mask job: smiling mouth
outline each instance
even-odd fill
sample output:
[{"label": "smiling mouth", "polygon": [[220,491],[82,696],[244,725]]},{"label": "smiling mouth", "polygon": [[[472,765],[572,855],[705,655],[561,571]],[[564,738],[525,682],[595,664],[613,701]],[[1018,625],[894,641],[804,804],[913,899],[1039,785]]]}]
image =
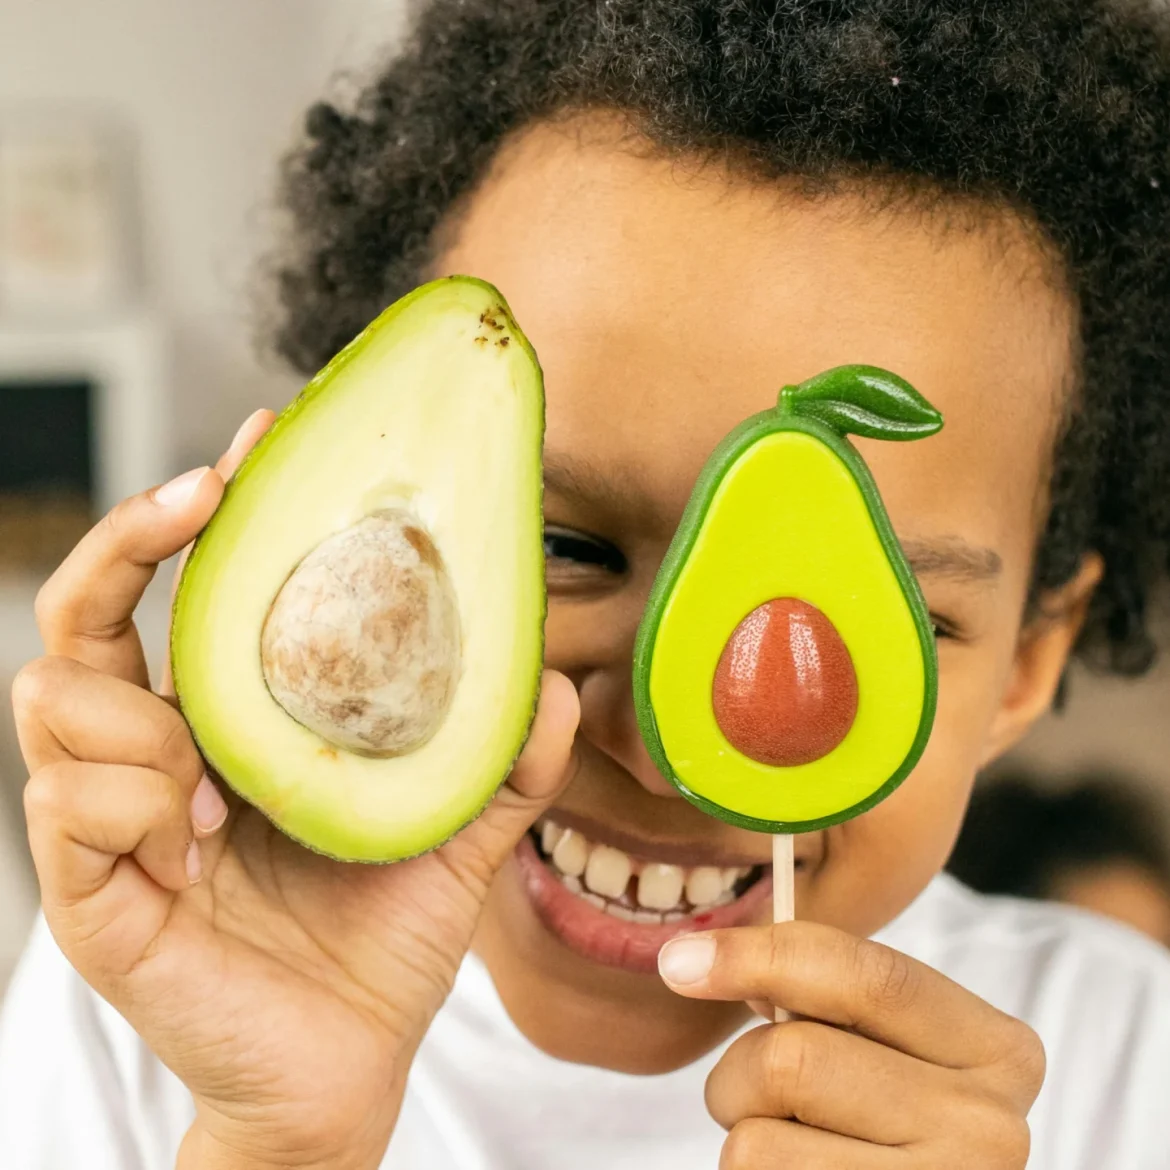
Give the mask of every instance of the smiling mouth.
[{"label": "smiling mouth", "polygon": [[771,866],[763,865],[712,864],[713,858],[692,866],[654,857],[652,845],[640,857],[545,817],[524,838],[515,852],[527,892],[541,922],[559,940],[581,956],[606,965],[644,973],[656,971],[658,950],[671,938],[683,933],[746,924],[761,915],[771,891]]},{"label": "smiling mouth", "polygon": [[640,860],[611,845],[593,842],[579,832],[545,817],[531,833],[542,858],[568,890],[590,905],[618,919],[646,925],[660,925],[677,922],[733,902],[762,877],[765,866],[683,866],[671,863]]}]

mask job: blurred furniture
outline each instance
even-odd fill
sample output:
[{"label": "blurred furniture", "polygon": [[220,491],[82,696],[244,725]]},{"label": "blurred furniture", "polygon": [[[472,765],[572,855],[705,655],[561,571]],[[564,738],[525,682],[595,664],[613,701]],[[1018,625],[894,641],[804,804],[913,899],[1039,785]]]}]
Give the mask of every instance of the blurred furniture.
[{"label": "blurred furniture", "polygon": [[[40,386],[82,388],[88,399],[83,414],[92,473],[89,488],[95,512],[103,512],[119,499],[161,480],[170,466],[168,425],[169,381],[162,326],[151,315],[135,313],[109,320],[82,324],[20,325],[0,320],[0,430],[6,443],[19,443],[41,438],[27,434],[30,426],[49,433],[67,421],[52,411],[57,402],[51,399],[40,413],[29,399]],[[29,484],[38,487],[36,469],[28,466]],[[19,492],[19,485],[3,485],[1,493]]]}]

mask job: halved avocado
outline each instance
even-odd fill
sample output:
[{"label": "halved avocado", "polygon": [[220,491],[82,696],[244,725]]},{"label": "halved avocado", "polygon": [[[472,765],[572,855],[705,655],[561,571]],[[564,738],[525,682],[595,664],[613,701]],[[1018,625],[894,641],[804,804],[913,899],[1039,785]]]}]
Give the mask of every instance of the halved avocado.
[{"label": "halved avocado", "polygon": [[173,676],[182,710],[207,761],[227,783],[289,835],[320,852],[344,860],[393,861],[437,847],[480,812],[506,777],[529,732],[542,668],[545,600],[541,497],[544,400],[539,362],[497,289],[477,279],[453,277],[426,284],[392,306],[332,361],[282,414],[241,466],[186,564],[175,599],[171,640]]},{"label": "halved avocado", "polygon": [[928,740],[936,707],[937,665],[932,625],[920,589],[897,540],[871,475],[845,433],[895,440],[916,440],[939,430],[943,418],[906,381],[875,367],[845,365],[782,391],[776,408],[747,419],[722,442],[705,465],[652,589],[634,648],[634,699],[641,734],[660,771],[693,803],[725,821],[771,833],[808,832],[858,815],[888,795],[914,767]]}]

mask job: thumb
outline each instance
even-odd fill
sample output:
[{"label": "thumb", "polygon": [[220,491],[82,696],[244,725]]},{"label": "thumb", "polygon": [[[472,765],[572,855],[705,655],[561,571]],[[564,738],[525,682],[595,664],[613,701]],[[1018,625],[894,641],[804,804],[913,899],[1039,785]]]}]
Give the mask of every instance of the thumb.
[{"label": "thumb", "polygon": [[462,831],[446,846],[451,860],[466,867],[486,884],[508,858],[521,838],[541,813],[568,785],[577,767],[573,746],[580,715],[580,705],[575,687],[565,675],[547,668],[543,673],[539,701],[529,738],[509,777],[479,819]]}]

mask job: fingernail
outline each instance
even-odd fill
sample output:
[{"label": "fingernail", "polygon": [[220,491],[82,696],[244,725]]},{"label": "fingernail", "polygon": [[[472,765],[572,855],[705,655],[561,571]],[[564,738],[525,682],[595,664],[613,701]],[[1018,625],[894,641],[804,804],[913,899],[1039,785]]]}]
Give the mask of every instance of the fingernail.
[{"label": "fingernail", "polygon": [[198,784],[191,801],[190,811],[193,824],[202,833],[211,834],[221,827],[228,815],[228,807],[210,777],[204,773]]},{"label": "fingernail", "polygon": [[178,507],[189,501],[197,489],[200,482],[210,469],[206,466],[184,473],[156,490],[154,496],[156,503],[166,507]]},{"label": "fingernail", "polygon": [[713,966],[717,947],[715,939],[707,936],[689,936],[673,940],[663,946],[659,953],[658,964],[660,974],[665,981],[671,984],[681,986],[697,984],[705,979]]},{"label": "fingernail", "polygon": [[236,449],[259,415],[265,412],[264,408],[260,408],[252,413],[241,425],[235,434],[228,448],[229,453],[234,453]]},{"label": "fingernail", "polygon": [[192,840],[188,848],[186,856],[186,873],[190,884],[193,885],[199,882],[202,876],[202,864],[201,851],[197,840]]}]

